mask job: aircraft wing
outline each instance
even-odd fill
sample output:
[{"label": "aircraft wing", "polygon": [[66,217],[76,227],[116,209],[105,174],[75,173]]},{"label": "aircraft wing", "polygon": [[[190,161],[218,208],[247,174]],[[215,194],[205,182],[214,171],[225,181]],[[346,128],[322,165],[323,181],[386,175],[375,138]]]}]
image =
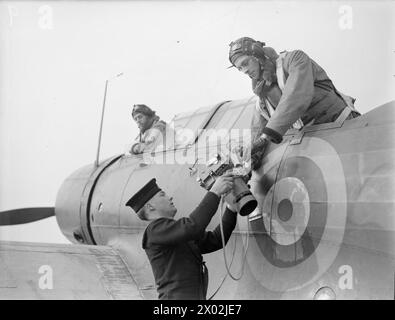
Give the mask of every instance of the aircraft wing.
[{"label": "aircraft wing", "polygon": [[137,300],[143,298],[126,264],[116,249],[105,246],[98,246],[50,244],[19,242],[8,242],[0,241],[0,299],[103,299],[130,299]]}]

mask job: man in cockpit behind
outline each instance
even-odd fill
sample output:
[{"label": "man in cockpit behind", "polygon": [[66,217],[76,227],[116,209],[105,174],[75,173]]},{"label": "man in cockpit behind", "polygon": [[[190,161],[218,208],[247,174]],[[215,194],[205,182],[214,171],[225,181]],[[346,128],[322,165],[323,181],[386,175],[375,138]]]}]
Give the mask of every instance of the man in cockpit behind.
[{"label": "man in cockpit behind", "polygon": [[145,152],[149,152],[154,150],[158,147],[164,145],[166,141],[166,136],[167,124],[157,116],[155,111],[143,104],[136,104],[133,106],[132,115],[133,119],[136,123],[140,131],[138,136],[132,146],[129,152],[132,154],[139,154]]}]

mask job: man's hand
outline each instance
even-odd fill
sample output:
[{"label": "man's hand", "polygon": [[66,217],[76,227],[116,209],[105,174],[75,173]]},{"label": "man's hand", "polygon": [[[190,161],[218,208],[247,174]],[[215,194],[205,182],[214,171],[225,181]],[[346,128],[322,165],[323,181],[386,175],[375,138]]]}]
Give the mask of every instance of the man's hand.
[{"label": "man's hand", "polygon": [[251,150],[251,166],[252,170],[256,170],[260,168],[262,164],[262,161],[263,155],[265,151],[267,143],[267,140],[264,138],[258,138],[253,144]]},{"label": "man's hand", "polygon": [[262,160],[268,141],[266,138],[262,137],[258,139],[251,145],[241,146],[236,147],[232,151],[236,153],[238,157],[242,159],[242,161],[247,162],[251,161],[251,166],[252,170],[256,170],[260,168]]},{"label": "man's hand", "polygon": [[241,145],[237,146],[232,149],[232,152],[236,154],[239,160],[240,161],[247,162],[250,160],[251,154],[251,146],[250,144],[246,144],[245,146]]},{"label": "man's hand", "polygon": [[233,196],[230,200],[230,197],[226,197],[225,200],[227,208],[233,212],[237,212],[236,203],[232,202],[231,203],[231,199],[235,200]]},{"label": "man's hand", "polygon": [[230,173],[221,176],[217,178],[210,190],[210,191],[214,193],[219,197],[224,194],[225,194],[230,191],[233,187],[233,175]]}]

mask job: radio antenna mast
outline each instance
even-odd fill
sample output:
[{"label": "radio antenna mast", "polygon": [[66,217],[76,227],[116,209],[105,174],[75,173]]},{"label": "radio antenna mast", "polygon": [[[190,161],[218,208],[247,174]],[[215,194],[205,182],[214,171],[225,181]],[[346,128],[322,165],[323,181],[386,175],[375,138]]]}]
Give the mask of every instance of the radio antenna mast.
[{"label": "radio antenna mast", "polygon": [[97,150],[96,159],[94,164],[96,168],[99,166],[99,157],[100,153],[101,141],[103,125],[104,115],[106,102],[106,98],[107,94],[108,84],[110,80],[114,79],[123,75],[123,71],[112,78],[106,80],[105,85],[104,95],[103,100],[102,110],[100,126],[98,142]]}]

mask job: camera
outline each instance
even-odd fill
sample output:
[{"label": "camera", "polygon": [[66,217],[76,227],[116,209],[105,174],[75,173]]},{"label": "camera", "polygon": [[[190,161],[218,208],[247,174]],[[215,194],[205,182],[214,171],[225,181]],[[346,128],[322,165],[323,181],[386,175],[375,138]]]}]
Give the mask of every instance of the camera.
[{"label": "camera", "polygon": [[247,186],[247,182],[250,178],[249,173],[245,168],[240,165],[236,167],[228,156],[223,159],[218,153],[214,158],[207,162],[206,167],[199,175],[197,179],[201,187],[205,188],[206,190],[210,190],[217,178],[226,173],[232,173],[234,176],[234,189],[226,195],[225,199],[230,203],[234,204],[238,212],[241,216],[245,216],[251,214],[257,206],[257,201]]}]

